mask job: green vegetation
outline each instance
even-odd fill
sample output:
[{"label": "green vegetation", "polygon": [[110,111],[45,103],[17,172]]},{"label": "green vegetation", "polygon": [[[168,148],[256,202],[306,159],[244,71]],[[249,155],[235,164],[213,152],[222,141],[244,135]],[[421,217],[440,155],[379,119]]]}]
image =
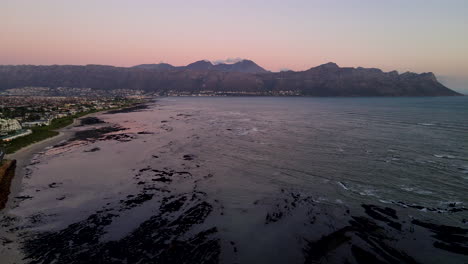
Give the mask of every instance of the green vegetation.
[{"label": "green vegetation", "polygon": [[9,142],[5,142],[5,149],[7,154],[10,154],[15,152],[20,149],[29,145],[57,135],[59,133],[51,130],[47,130],[46,127],[37,127],[39,128],[34,128],[32,129],[33,133],[29,135],[23,137],[17,138]]},{"label": "green vegetation", "polygon": [[[62,118],[58,118],[53,120],[50,125],[46,126],[40,126],[31,128],[32,134],[25,136],[17,138],[9,142],[4,142],[3,147],[6,153],[10,154],[15,152],[22,148],[37,142],[39,142],[48,138],[53,137],[59,134],[56,130],[63,128],[73,123],[74,119],[93,113],[98,112],[104,110],[98,110],[94,109],[89,111],[84,112],[80,112],[74,115],[68,116]],[[112,110],[129,107],[142,102],[137,100],[136,100],[121,99],[116,101],[121,105],[118,107],[105,109],[105,111]]]},{"label": "green vegetation", "polygon": [[53,137],[60,133],[54,130],[60,129],[69,125],[72,124],[75,119],[91,113],[98,112],[95,110],[90,110],[92,111],[82,112],[74,115],[56,119],[53,120],[50,125],[46,126],[40,126],[31,128],[33,133],[29,135],[23,137],[17,138],[9,142],[5,142],[4,145],[7,155],[15,152],[22,148],[37,142],[44,140],[48,138]]}]

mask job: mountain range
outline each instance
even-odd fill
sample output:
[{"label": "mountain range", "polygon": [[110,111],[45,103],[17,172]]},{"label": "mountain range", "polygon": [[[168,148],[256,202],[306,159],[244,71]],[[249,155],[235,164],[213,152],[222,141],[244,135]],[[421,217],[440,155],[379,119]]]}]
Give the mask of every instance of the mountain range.
[{"label": "mountain range", "polygon": [[460,94],[439,83],[433,73],[424,73],[420,74],[408,72],[400,74],[395,71],[387,72],[374,68],[364,68],[340,67],[334,63],[328,63],[303,71],[269,72],[250,60],[245,60],[232,64],[213,64],[205,60],[178,67],[163,63],[157,64],[144,64],[131,67],[119,67],[100,65],[87,65],[83,66],[67,65],[38,66],[32,65],[8,65],[0,66],[0,90],[12,88],[36,86],[41,87],[74,87],[100,89],[136,89],[157,93],[161,95],[174,94],[193,94],[208,93],[220,95],[286,95],[309,96],[452,96]]},{"label": "mountain range", "polygon": [[244,60],[231,64],[219,63],[221,64],[213,64],[209,61],[205,60],[201,60],[190,64],[186,66],[181,66],[177,67],[166,63],[152,64],[144,64],[133,66],[132,68],[151,70],[157,70],[161,71],[168,70],[192,70],[211,71],[234,72],[257,73],[266,73],[267,71],[263,68],[258,65],[254,62],[250,60]]}]

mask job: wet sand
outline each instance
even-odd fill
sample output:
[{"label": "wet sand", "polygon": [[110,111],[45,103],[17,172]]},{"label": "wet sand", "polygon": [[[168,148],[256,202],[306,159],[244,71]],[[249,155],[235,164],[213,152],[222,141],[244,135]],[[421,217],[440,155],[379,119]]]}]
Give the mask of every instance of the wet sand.
[{"label": "wet sand", "polygon": [[[33,157],[47,148],[68,140],[72,138],[76,132],[72,130],[73,128],[81,125],[81,120],[91,117],[95,117],[102,114],[122,113],[135,111],[148,108],[146,104],[140,104],[135,106],[112,110],[106,110],[89,114],[75,119],[72,124],[58,130],[59,134],[55,136],[27,146],[11,154],[6,155],[5,159],[13,160],[13,159],[17,161],[16,166],[15,176],[12,181],[10,188],[10,193],[9,197],[14,197],[21,192],[22,188],[21,184],[25,173],[25,167],[30,164]],[[11,209],[15,204],[12,198],[8,200],[4,210]]]},{"label": "wet sand", "polygon": [[[23,187],[22,182],[25,175],[25,170],[35,155],[43,151],[47,148],[55,145],[72,138],[75,132],[70,129],[80,124],[80,120],[87,117],[98,115],[103,112],[97,112],[75,119],[73,123],[57,131],[60,133],[55,136],[25,147],[11,154],[6,155],[6,159],[17,161],[16,165],[15,176],[14,176],[10,186],[10,193],[5,208],[1,211],[8,211],[18,205],[22,200],[12,199],[22,192]],[[9,263],[26,263],[23,259],[23,254],[19,248],[19,245],[14,242],[15,237],[9,237],[10,241],[0,241],[5,247],[8,243],[9,250],[5,250],[5,248],[0,249],[0,254],[2,262]],[[0,237],[4,238],[11,234],[5,235],[3,228],[0,232]],[[20,239],[17,236],[16,239]]]},{"label": "wet sand", "polygon": [[[80,124],[80,120],[88,117],[97,115],[105,112],[97,112],[75,119],[73,123],[63,128],[58,130],[59,134],[55,136],[36,143],[30,145],[23,148],[19,150],[14,153],[6,155],[5,159],[17,160],[15,175],[12,181],[10,189],[10,193],[9,198],[14,197],[21,192],[22,187],[21,183],[23,179],[25,172],[24,170],[26,166],[30,164],[31,159],[38,153],[39,153],[45,149],[61,142],[69,139],[73,136],[75,132],[70,130],[74,127]],[[8,199],[5,210],[11,209],[15,204],[13,199]]]}]

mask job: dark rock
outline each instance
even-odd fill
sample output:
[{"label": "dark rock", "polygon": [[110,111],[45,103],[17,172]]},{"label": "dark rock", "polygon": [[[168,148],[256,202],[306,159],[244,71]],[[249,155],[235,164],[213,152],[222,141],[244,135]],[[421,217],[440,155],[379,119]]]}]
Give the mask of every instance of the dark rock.
[{"label": "dark rock", "polygon": [[371,217],[376,220],[379,220],[385,222],[391,227],[401,231],[401,224],[390,219],[385,216],[389,216],[394,219],[398,219],[397,215],[395,210],[387,207],[383,208],[375,205],[369,205],[363,204],[362,206],[365,210],[366,214],[367,214]]},{"label": "dark rock", "polygon": [[154,195],[155,194],[147,193],[140,193],[135,197],[131,196],[131,198],[125,201],[123,201],[124,204],[129,207],[134,207],[139,205],[143,203],[152,199]]},{"label": "dark rock", "polygon": [[154,132],[144,131],[139,131],[141,132],[137,132],[137,134],[154,134]]},{"label": "dark rock", "polygon": [[355,245],[354,244],[351,248],[352,253],[358,263],[366,263],[385,264],[386,262],[381,261],[378,257],[371,253]]},{"label": "dark rock", "polygon": [[451,234],[463,234],[463,235],[468,233],[468,229],[465,229],[460,227],[456,227],[444,225],[439,225],[437,224],[424,222],[416,219],[412,220],[413,225],[414,224],[428,229],[434,232],[444,233]]},{"label": "dark rock", "polygon": [[318,240],[313,242],[308,241],[306,248],[304,250],[306,260],[305,263],[318,263],[335,249],[349,241],[352,238],[345,234],[353,228],[349,227],[344,227],[328,235],[324,236]]},{"label": "dark rock", "polygon": [[112,110],[105,113],[106,114],[115,114],[124,113],[139,112],[147,109],[150,107],[146,104],[139,104],[129,107],[127,107],[122,109]]},{"label": "dark rock", "polygon": [[429,223],[414,219],[412,223],[430,230],[430,231],[434,233],[433,237],[438,240],[433,243],[434,247],[454,253],[459,254],[468,255],[468,239],[467,235],[468,233],[468,229],[463,229],[465,228],[444,225],[440,225],[433,223]]},{"label": "dark rock", "polygon": [[30,199],[34,198],[31,196],[17,196],[14,198],[22,200]]},{"label": "dark rock", "polygon": [[69,140],[69,142],[74,141],[80,140],[87,141],[92,141],[97,140],[104,136],[105,134],[124,130],[124,128],[117,126],[109,126],[100,128],[81,131],[77,131],[74,136],[74,137]]},{"label": "dark rock", "polygon": [[100,148],[98,147],[94,147],[94,148],[87,150],[83,151],[86,152],[95,152],[100,150]]},{"label": "dark rock", "polygon": [[106,123],[100,119],[96,117],[85,117],[80,119],[80,126],[92,125],[97,124],[99,124]]},{"label": "dark rock", "polygon": [[183,159],[189,161],[189,160],[193,160],[195,157],[195,155],[191,154],[187,154],[183,156]]},{"label": "dark rock", "polygon": [[58,183],[54,182],[48,185],[49,188],[57,188],[59,184],[60,186],[61,184],[62,183]]}]

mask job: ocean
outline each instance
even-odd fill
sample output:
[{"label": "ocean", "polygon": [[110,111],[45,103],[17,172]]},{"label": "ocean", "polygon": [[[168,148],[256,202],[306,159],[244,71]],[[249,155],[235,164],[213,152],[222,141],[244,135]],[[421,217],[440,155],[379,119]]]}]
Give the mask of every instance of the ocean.
[{"label": "ocean", "polygon": [[0,241],[4,247],[0,254],[20,254],[22,262],[39,263],[228,263],[468,263],[468,97],[382,98],[229,97],[167,97],[157,99],[147,107],[96,115],[101,122],[89,119],[70,129],[77,135],[37,153],[24,169],[21,192],[10,198],[10,207],[1,213]]}]

